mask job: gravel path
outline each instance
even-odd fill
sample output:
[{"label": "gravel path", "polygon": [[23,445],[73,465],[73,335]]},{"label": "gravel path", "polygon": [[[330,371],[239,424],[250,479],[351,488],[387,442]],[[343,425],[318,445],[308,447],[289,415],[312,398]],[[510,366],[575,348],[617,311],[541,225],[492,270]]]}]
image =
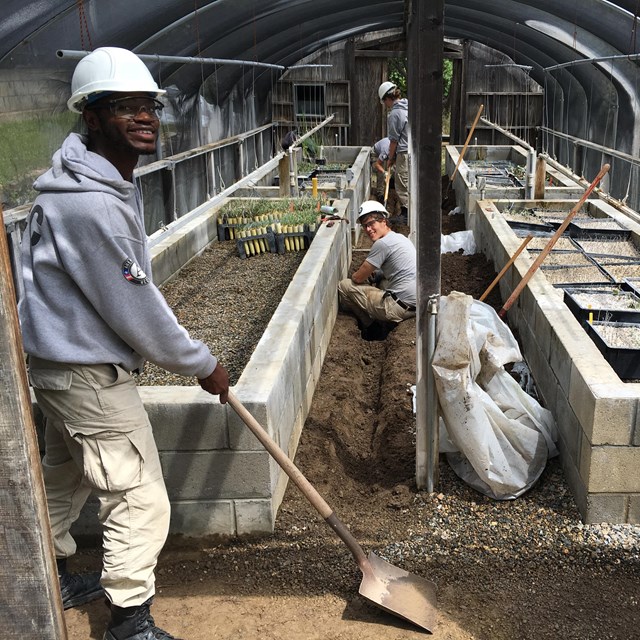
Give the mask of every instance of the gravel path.
[{"label": "gravel path", "polygon": [[[192,261],[172,280],[162,287],[162,292],[182,325],[188,330],[191,336],[205,342],[229,373],[231,384],[235,384],[240,376],[306,252],[288,252],[282,255],[269,253],[244,259],[238,256],[235,241],[214,243]],[[168,372],[152,363],[147,362],[142,375],[138,376],[138,385],[197,385],[197,380]]]}]

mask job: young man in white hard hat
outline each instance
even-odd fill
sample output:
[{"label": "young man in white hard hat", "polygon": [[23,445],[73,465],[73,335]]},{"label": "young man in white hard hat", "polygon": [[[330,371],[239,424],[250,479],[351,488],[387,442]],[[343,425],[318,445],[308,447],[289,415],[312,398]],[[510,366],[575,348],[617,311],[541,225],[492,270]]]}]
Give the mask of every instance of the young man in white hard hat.
[{"label": "young man in white hard hat", "polygon": [[408,101],[401,97],[400,92],[395,84],[389,81],[385,81],[379,86],[378,93],[380,101],[389,112],[387,118],[387,135],[390,139],[389,156],[387,162],[388,169],[395,165],[395,185],[397,194],[401,204],[400,219],[407,224],[410,199],[408,140],[409,131],[408,120]]},{"label": "young man in white hard hat", "polygon": [[[131,374],[149,360],[173,372],[197,377],[202,388],[226,403],[229,386],[228,374],[204,344],[189,337],[151,280],[151,266],[140,196],[132,175],[140,155],[155,153],[162,104],[157,99],[163,94],[140,59],[129,50],[107,47],[95,50],[80,61],[74,71],[69,109],[82,114],[88,135],[69,134],[53,158],[53,167],[33,185],[39,193],[32,208],[22,244],[22,261],[25,292],[18,305],[31,384],[45,419],[44,479],[64,608],[69,608],[106,595],[112,616],[103,640],[168,640],[175,637],[156,626],[149,610],[155,590],[154,568],[168,532],[170,508],[152,428]],[[68,573],[65,560],[77,550],[69,530],[91,492],[99,498],[99,517],[103,530],[103,573],[79,575]]]},{"label": "young man in white hard hat", "polygon": [[340,307],[356,316],[363,338],[370,340],[383,339],[399,322],[415,316],[416,306],[416,249],[407,237],[392,230],[388,224],[388,215],[382,204],[373,200],[362,203],[357,219],[373,243],[366,259],[357,271],[350,277],[339,282],[338,289]]}]

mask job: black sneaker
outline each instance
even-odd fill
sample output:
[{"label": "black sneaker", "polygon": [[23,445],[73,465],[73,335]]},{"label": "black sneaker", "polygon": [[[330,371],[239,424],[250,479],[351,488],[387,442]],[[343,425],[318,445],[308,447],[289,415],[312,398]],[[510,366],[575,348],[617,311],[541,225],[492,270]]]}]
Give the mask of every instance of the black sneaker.
[{"label": "black sneaker", "polygon": [[66,571],[66,559],[57,560],[59,581],[63,605],[64,610],[82,605],[99,598],[104,597],[105,593],[100,583],[100,573],[98,572],[87,574],[73,574]]},{"label": "black sneaker", "polygon": [[112,614],[108,628],[102,640],[181,640],[157,627],[153,618],[150,613],[151,598],[140,606],[124,607],[110,606]]}]

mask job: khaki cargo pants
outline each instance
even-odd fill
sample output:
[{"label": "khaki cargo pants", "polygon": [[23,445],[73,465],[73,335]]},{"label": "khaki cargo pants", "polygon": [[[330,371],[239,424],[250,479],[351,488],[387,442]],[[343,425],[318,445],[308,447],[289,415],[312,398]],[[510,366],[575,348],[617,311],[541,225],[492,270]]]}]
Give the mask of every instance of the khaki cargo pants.
[{"label": "khaki cargo pants", "polygon": [[403,308],[390,296],[385,296],[384,289],[364,284],[356,284],[348,277],[339,282],[338,287],[339,305],[341,309],[353,313],[364,327],[370,326],[374,320],[386,322],[393,322],[398,323],[409,318],[415,317],[415,312]]},{"label": "khaki cargo pants", "polygon": [[113,364],[83,365],[56,363],[29,356],[29,375],[39,407],[45,417],[45,453],[42,464],[56,557],[68,557],[76,551],[76,544],[69,531],[91,492],[99,499],[99,517],[103,530],[103,567],[101,582],[111,602],[121,608],[141,604],[155,593],[154,569],[168,533],[170,509],[156,445],[148,418],[132,377],[125,370]]}]

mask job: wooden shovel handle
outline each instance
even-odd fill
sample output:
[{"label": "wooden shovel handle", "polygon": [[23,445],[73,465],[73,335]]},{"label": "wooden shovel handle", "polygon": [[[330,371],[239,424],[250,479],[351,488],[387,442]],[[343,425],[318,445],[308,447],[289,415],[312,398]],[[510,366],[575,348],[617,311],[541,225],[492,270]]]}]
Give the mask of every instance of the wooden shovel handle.
[{"label": "wooden shovel handle", "polygon": [[500,272],[478,300],[483,301],[489,294],[502,277],[524,249],[533,237],[531,234],[528,234],[517,250],[504,266]]},{"label": "wooden shovel handle", "polygon": [[485,105],[481,104],[478,109],[477,113],[473,122],[470,130],[459,157],[454,171],[449,181],[452,182],[463,159],[470,141],[483,110],[484,106]]},{"label": "wooden shovel handle", "polygon": [[387,167],[385,181],[384,202],[384,206],[386,209],[386,206],[388,199],[390,185],[391,169]]},{"label": "wooden shovel handle", "polygon": [[598,183],[610,169],[610,164],[605,164],[573,208],[551,238],[522,279],[518,284],[499,312],[499,317],[503,318],[520,294],[530,279],[551,250],[557,241],[564,232],[575,215],[579,210]]},{"label": "wooden shovel handle", "polygon": [[249,412],[232,392],[229,391],[228,402],[234,410],[278,464],[298,487],[324,519],[328,518],[333,511],[323,498],[288,457],[260,424]]},{"label": "wooden shovel handle", "polygon": [[245,424],[252,432],[287,475],[296,485],[312,505],[347,546],[358,563],[363,573],[367,571],[369,563],[366,555],[361,547],[349,530],[339,519],[325,500],[254,417],[249,412],[234,394],[230,391],[228,395],[228,402]]}]

